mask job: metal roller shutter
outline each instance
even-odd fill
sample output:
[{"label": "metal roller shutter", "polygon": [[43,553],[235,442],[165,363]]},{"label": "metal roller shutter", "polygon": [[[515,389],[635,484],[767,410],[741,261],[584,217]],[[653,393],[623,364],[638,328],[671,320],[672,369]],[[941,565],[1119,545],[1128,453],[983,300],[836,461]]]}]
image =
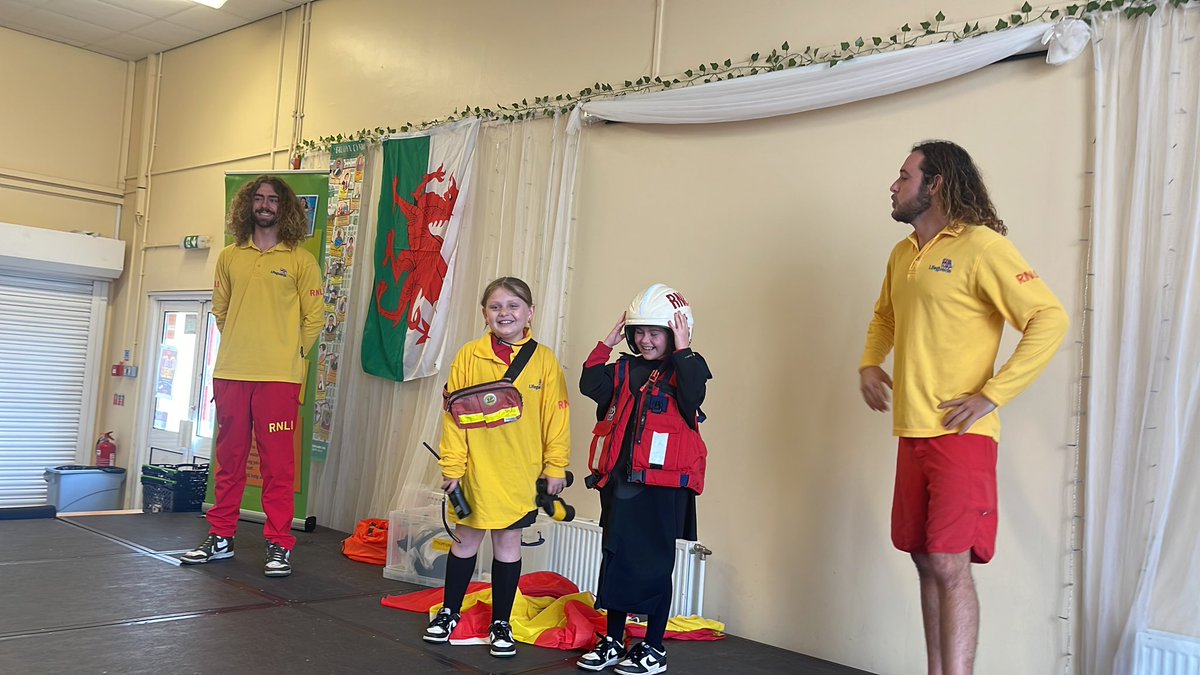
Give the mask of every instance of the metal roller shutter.
[{"label": "metal roller shutter", "polygon": [[43,476],[45,468],[73,464],[88,441],[81,436],[89,431],[94,405],[87,391],[95,376],[88,378],[89,356],[94,350],[92,329],[100,322],[97,313],[104,303],[97,300],[93,281],[56,281],[0,275],[0,507],[39,505],[46,503],[47,485]]}]

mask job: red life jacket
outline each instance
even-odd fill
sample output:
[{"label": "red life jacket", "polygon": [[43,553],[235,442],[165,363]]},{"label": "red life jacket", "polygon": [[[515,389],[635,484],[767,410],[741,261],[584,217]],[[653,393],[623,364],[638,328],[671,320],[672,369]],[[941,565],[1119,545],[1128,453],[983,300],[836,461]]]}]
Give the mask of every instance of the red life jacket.
[{"label": "red life jacket", "polygon": [[624,383],[628,378],[629,360],[623,357],[615,364],[613,398],[605,417],[595,424],[589,456],[589,468],[593,476],[587,486],[598,489],[607,483],[610,474],[616,467],[627,426],[632,422],[636,424],[628,469],[630,482],[656,486],[692,489],[697,495],[703,492],[707,448],[697,429],[687,423],[679,408],[675,394],[678,379],[673,371],[667,381],[663,383],[664,370],[656,369],[635,395]]}]

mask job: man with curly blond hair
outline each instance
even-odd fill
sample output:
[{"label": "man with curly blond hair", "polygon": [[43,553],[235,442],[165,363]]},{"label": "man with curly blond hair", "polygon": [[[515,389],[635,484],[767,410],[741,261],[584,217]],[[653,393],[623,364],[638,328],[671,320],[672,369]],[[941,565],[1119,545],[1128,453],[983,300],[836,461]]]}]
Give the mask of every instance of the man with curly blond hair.
[{"label": "man with curly blond hair", "polygon": [[[969,564],[989,562],[993,554],[998,521],[996,467],[1000,425],[996,411],[1032,383],[1052,358],[1065,334],[1068,321],[1061,304],[1005,236],[1008,229],[997,216],[978,169],[965,149],[946,141],[928,141],[914,146],[892,186],[892,218],[911,225],[914,232],[893,247],[859,367],[861,395],[872,410],[888,411],[890,389],[894,389],[893,433],[899,437],[892,515],[893,546],[910,554],[918,571],[929,675],[960,675],[972,672],[978,635],[978,601]],[[996,372],[995,364],[1005,321],[1023,333],[1009,360]],[[880,366],[894,346],[894,382]]]},{"label": "man with curly blond hair", "polygon": [[291,574],[291,552],[296,540],[290,529],[294,514],[295,442],[301,426],[298,416],[303,382],[308,369],[306,357],[322,329],[323,296],[321,270],[313,255],[298,245],[308,234],[304,206],[288,184],[276,176],[260,176],[240,189],[231,205],[228,231],[236,241],[221,251],[216,264],[212,310],[222,337],[212,376],[218,424],[215,442],[215,503],[206,515],[211,529],[201,545],[180,557],[184,564],[199,564],[232,557],[238,517],[246,480],[246,465],[253,440],[258,450],[262,480],[262,507],[266,517],[264,535],[267,542],[264,574],[273,578]]}]

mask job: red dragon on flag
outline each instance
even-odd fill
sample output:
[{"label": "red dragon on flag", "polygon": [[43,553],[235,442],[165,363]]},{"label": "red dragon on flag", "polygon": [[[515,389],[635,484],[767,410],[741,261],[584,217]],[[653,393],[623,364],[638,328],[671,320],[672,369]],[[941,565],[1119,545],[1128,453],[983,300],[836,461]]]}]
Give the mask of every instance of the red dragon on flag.
[{"label": "red dragon on flag", "polygon": [[396,307],[392,309],[383,308],[382,301],[389,288],[387,279],[380,279],[376,288],[376,303],[379,314],[392,322],[393,327],[398,327],[401,321],[407,319],[408,328],[420,334],[417,345],[429,339],[429,323],[422,315],[422,303],[436,304],[440,297],[447,271],[447,264],[442,255],[443,234],[449,222],[459,195],[458,185],[454,176],[450,175],[448,189],[442,194],[425,191],[431,182],[446,182],[447,173],[442,165],[437,170],[425,175],[413,194],[413,202],[406,201],[397,191],[398,177],[392,178],[392,194],[393,206],[402,212],[406,220],[409,248],[395,253],[395,231],[389,229],[384,264],[390,269],[393,283],[399,283],[404,273],[409,274],[402,287]]}]

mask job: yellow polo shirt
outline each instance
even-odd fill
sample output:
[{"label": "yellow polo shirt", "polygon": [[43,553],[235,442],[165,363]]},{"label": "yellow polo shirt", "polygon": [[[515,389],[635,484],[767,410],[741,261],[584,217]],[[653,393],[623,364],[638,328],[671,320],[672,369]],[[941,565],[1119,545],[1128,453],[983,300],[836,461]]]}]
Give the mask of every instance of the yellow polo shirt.
[{"label": "yellow polo shirt", "polygon": [[[943,229],[919,251],[915,233],[898,243],[890,255],[880,295],[868,331],[860,368],[881,365],[894,345],[894,434],[903,437],[932,437],[956,432],[941,426],[947,411],[937,409],[939,403],[979,393],[1001,407],[1034,382],[1057,350],[1067,330],[1068,316],[1058,300],[1007,238],[986,227],[952,224]],[[1010,358],[997,372],[995,364],[1005,320],[1024,334]],[[995,410],[972,425],[969,432],[999,438],[1000,423]]]},{"label": "yellow polo shirt", "polygon": [[216,265],[212,310],[221,333],[221,342],[214,369],[214,378],[248,381],[270,381],[302,383],[307,371],[305,356],[313,346],[322,328],[323,296],[321,271],[315,257],[305,249],[278,244],[267,251],[260,251],[251,241],[244,245],[231,244],[220,252]]}]

